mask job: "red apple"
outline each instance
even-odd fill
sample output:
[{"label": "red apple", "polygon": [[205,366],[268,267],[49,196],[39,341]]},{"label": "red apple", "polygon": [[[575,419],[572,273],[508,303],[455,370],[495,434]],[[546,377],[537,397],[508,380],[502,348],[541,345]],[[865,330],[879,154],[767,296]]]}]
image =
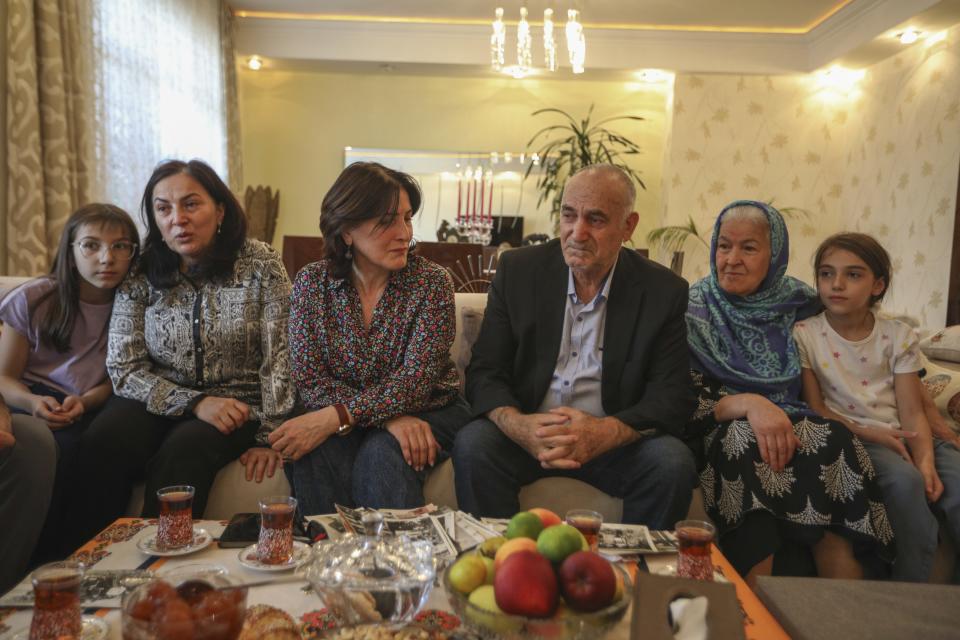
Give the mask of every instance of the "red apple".
[{"label": "red apple", "polygon": [[595,552],[579,551],[568,556],[561,565],[559,571],[559,584],[565,600],[575,610],[589,612],[597,611],[611,604],[616,593],[617,581],[615,571],[608,561]]},{"label": "red apple", "polygon": [[554,512],[548,509],[547,508],[530,508],[528,511],[538,516],[543,525],[544,529],[556,525],[561,524],[562,522],[561,518]]},{"label": "red apple", "polygon": [[535,551],[520,550],[508,556],[497,569],[494,580],[494,592],[497,604],[501,610],[507,613],[533,617],[549,617],[556,611],[559,596],[557,581],[550,561]]}]

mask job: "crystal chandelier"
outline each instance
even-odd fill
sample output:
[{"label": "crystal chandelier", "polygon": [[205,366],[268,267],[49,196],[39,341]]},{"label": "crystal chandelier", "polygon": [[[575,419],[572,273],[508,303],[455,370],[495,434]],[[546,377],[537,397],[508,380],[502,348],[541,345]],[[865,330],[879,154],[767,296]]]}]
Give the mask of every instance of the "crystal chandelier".
[{"label": "crystal chandelier", "polygon": [[[567,11],[567,21],[565,25],[566,44],[569,62],[573,73],[578,74],[583,73],[585,68],[586,45],[583,27],[579,20],[580,16],[579,11],[571,9]],[[533,61],[532,48],[533,38],[530,24],[527,19],[528,11],[526,7],[520,7],[520,19],[517,25],[517,58],[516,65],[508,69],[516,78],[524,77],[533,70]],[[495,9],[495,19],[492,23],[491,48],[491,68],[496,71],[506,71],[505,64],[506,27],[503,20],[504,10],[501,6]],[[558,57],[557,46],[554,34],[554,10],[549,8],[544,10],[543,29],[544,68],[552,73],[558,69]]]}]

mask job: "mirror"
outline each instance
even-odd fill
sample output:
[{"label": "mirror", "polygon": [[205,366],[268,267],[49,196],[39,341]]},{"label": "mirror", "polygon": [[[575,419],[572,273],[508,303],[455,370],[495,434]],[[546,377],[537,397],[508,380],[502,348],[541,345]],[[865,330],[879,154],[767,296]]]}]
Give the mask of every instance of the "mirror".
[{"label": "mirror", "polygon": [[419,241],[468,241],[465,222],[488,220],[491,227],[491,244],[498,245],[505,241],[517,247],[522,238],[531,234],[544,234],[552,238],[554,225],[549,213],[549,202],[537,207],[538,194],[536,184],[540,171],[537,165],[524,181],[528,158],[526,153],[497,151],[487,152],[438,151],[402,150],[346,147],[344,157],[344,167],[359,161],[376,162],[411,175],[419,182],[422,192],[421,210],[414,218],[414,237]]}]

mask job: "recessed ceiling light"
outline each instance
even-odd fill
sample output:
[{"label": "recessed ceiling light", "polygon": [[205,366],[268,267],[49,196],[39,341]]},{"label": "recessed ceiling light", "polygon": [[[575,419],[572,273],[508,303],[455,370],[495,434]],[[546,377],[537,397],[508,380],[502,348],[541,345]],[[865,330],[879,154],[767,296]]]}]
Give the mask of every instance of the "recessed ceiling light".
[{"label": "recessed ceiling light", "polygon": [[635,73],[635,77],[642,82],[651,83],[655,83],[666,82],[672,77],[672,73],[659,69],[644,69]]},{"label": "recessed ceiling light", "polygon": [[531,68],[525,68],[518,65],[513,65],[509,66],[506,66],[501,69],[501,73],[508,75],[516,79],[522,79],[536,74],[535,70]]},{"label": "recessed ceiling light", "polygon": [[908,29],[896,35],[902,44],[907,45],[915,43],[921,36],[921,33],[916,30],[912,29]]},{"label": "recessed ceiling light", "polygon": [[255,55],[250,57],[247,63],[248,68],[254,71],[257,71],[261,69],[263,65],[263,60],[258,56]]}]

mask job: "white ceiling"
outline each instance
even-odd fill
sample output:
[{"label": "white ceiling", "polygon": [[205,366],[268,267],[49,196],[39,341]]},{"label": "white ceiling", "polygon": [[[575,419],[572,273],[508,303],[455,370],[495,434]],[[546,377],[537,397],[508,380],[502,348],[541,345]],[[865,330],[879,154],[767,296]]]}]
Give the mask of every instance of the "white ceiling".
[{"label": "white ceiling", "polygon": [[[267,68],[310,68],[356,72],[396,72],[462,75],[489,73],[489,42],[494,6],[504,6],[508,25],[519,17],[519,5],[526,4],[534,23],[535,59],[541,55],[537,41],[543,8],[553,6],[560,31],[567,7],[580,8],[587,38],[587,78],[618,77],[642,68],[661,68],[676,71],[755,73],[807,72],[836,63],[865,67],[904,48],[892,35],[907,26],[934,33],[960,22],[960,0],[575,0],[566,3],[553,0],[305,0],[228,0],[238,18],[237,53],[244,58],[257,54],[265,59]],[[515,37],[515,26],[508,26],[508,40]],[[573,77],[563,67],[559,77]],[[513,56],[508,44],[508,64]]]},{"label": "white ceiling", "polygon": [[516,19],[521,5],[528,6],[531,18],[542,16],[543,9],[551,6],[558,16],[569,8],[582,9],[584,20],[590,23],[689,26],[703,25],[804,30],[853,0],[739,0],[735,2],[719,0],[589,0],[577,2],[560,2],[548,0],[531,0],[525,3],[518,0],[348,0],[232,0],[228,3],[237,11],[265,11],[287,13],[435,19],[491,21],[495,6],[503,7],[507,16]]}]

